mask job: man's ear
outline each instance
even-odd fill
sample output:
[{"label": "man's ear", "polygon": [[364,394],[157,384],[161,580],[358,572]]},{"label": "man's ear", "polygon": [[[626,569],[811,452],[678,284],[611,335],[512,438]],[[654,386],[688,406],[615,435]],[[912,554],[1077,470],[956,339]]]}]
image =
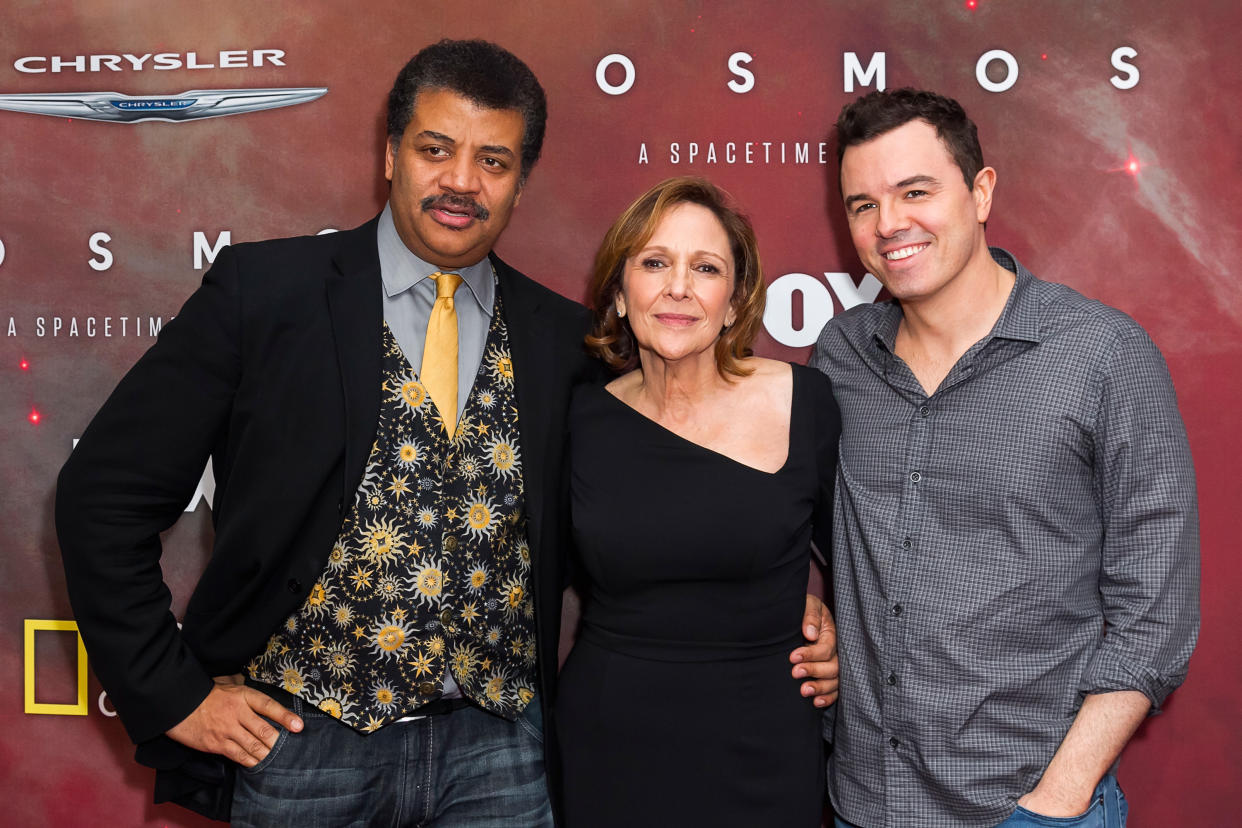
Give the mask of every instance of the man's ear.
[{"label": "man's ear", "polygon": [[991,167],[984,167],[975,176],[972,194],[975,200],[977,220],[981,224],[986,222],[990,213],[993,195],[997,177],[996,171]]},{"label": "man's ear", "polygon": [[399,139],[390,138],[386,141],[385,162],[385,178],[391,182],[393,175],[398,144]]}]

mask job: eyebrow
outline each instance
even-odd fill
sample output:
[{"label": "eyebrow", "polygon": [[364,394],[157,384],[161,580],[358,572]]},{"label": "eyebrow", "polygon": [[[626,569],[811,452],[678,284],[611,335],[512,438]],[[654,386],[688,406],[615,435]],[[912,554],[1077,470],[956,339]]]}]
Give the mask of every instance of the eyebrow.
[{"label": "eyebrow", "polygon": [[902,189],[917,184],[940,184],[939,179],[929,175],[921,174],[904,179],[895,185],[894,189]]},{"label": "eyebrow", "polygon": [[[893,185],[890,189],[900,190],[911,186],[920,184],[927,185],[937,185],[941,182],[933,176],[923,174],[907,177]],[[870,196],[863,194],[852,194],[844,199],[845,206],[848,207],[859,201],[863,201],[872,200]]]},{"label": "eyebrow", "polygon": [[[667,254],[671,254],[671,248],[661,245],[653,245],[648,243],[637,250],[631,257],[635,257],[644,253],[657,252]],[[710,250],[703,249],[690,252],[690,258],[698,256],[708,256],[721,261],[727,264],[729,260],[720,254]]]},{"label": "eyebrow", "polygon": [[[503,145],[485,145],[479,148],[484,152],[501,155],[511,158],[516,158],[514,151],[508,147]],[[456,146],[457,141],[449,136],[427,129],[416,134],[419,136],[424,136]]]}]

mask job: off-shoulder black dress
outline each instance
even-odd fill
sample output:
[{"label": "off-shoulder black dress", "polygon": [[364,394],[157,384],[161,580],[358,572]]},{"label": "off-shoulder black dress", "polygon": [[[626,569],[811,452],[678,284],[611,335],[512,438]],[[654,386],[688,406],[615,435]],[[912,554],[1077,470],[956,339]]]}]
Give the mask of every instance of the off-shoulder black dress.
[{"label": "off-shoulder black dress", "polygon": [[804,641],[800,634],[811,540],[828,555],[839,419],[828,378],[813,370],[794,365],[788,459],[779,471],[768,474],[681,438],[624,404],[600,385],[580,388],[570,410],[572,529],[588,586],[579,636],[561,675],[555,715],[563,768],[567,828],[658,826],[819,826],[823,802],[824,772],[819,709],[801,695],[787,655]]}]

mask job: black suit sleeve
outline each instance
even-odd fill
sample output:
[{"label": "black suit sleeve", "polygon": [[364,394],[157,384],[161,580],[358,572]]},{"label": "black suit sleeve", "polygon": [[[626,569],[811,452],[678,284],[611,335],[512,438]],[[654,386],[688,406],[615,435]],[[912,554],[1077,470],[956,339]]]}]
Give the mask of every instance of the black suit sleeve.
[{"label": "black suit sleeve", "polygon": [[240,294],[235,253],[227,247],[178,315],[163,328],[157,342],[128,373],[89,425],[59,476],[56,497],[56,522],[71,603],[95,670],[135,743],[157,736],[185,718],[205,698],[213,682],[183,640],[170,609],[171,595],[162,577],[160,532],[175,523],[196,487],[212,449],[227,428],[241,363]]}]

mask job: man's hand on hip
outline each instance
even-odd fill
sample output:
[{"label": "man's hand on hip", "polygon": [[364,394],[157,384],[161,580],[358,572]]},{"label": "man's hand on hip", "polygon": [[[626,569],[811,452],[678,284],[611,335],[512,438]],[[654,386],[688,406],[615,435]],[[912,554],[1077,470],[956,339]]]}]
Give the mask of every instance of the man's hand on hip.
[{"label": "man's hand on hip", "polygon": [[168,731],[167,735],[179,743],[200,751],[220,754],[245,767],[252,767],[264,758],[276,742],[279,732],[267,718],[293,732],[299,732],[303,726],[302,720],[289,710],[265,694],[244,684],[243,675],[214,677],[215,685],[200,705],[187,717]]},{"label": "man's hand on hip", "polygon": [[836,645],[837,641],[835,625],[830,612],[818,596],[807,594],[803,623],[803,635],[813,644],[795,649],[790,656],[790,661],[795,665],[792,669],[793,678],[809,678],[801,686],[802,696],[814,696],[815,707],[827,707],[837,699],[839,682],[839,664]]}]

